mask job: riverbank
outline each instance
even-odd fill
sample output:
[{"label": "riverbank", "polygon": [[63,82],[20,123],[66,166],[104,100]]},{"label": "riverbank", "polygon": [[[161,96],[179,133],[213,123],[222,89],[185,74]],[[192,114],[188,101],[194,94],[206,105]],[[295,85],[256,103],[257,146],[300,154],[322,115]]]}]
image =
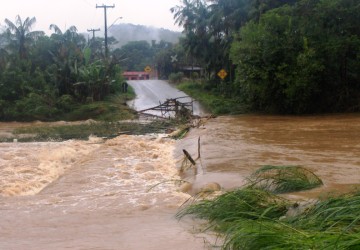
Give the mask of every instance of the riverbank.
[{"label": "riverbank", "polygon": [[[359,203],[360,173],[359,169],[360,114],[342,114],[340,115],[303,116],[281,116],[259,115],[221,116],[210,120],[205,124],[197,129],[191,130],[187,137],[179,143],[178,154],[181,155],[181,149],[186,149],[196,159],[198,152],[198,141],[200,137],[201,159],[197,159],[197,172],[189,172],[185,179],[191,182],[196,194],[203,184],[217,182],[221,187],[221,191],[226,193],[214,201],[192,201],[188,203],[191,212],[187,213],[209,221],[208,227],[217,232],[221,232],[228,240],[229,246],[235,242],[234,249],[260,249],[272,243],[279,244],[273,247],[279,247],[284,244],[282,249],[297,248],[302,249],[301,245],[311,248],[311,243],[317,250],[323,246],[330,246],[334,249],[344,249],[351,246],[357,246],[360,235],[357,229],[359,225],[357,219],[359,214],[350,209]],[[272,200],[277,199],[285,204],[267,204],[264,200],[258,199],[263,207],[261,211],[252,215],[260,219],[245,219],[233,213],[233,207],[242,206],[241,200],[257,206],[246,199],[254,196],[242,196],[246,190],[242,191],[249,177],[261,167],[266,166],[300,166],[310,170],[320,178],[323,184],[319,187],[304,191],[292,192],[274,196],[273,194],[260,194]],[[310,221],[312,217],[318,214],[326,214],[331,211],[336,215],[340,215],[344,217],[334,217],[329,215],[328,220],[322,217],[328,226],[334,224],[334,230],[327,236],[313,227],[293,226],[282,221],[287,212],[295,204],[292,212],[299,213],[303,208],[311,209],[313,215],[298,214],[300,219]],[[275,205],[280,208],[281,213],[276,213],[274,218],[266,213],[273,211]],[[246,210],[234,209],[239,213],[249,216],[249,211],[244,204]],[[230,222],[226,224],[236,230],[231,232],[229,227],[223,227],[226,220]],[[243,224],[230,224],[235,217],[237,222],[243,221]],[[230,197],[229,207],[222,197]],[[339,248],[335,247],[337,237]],[[296,217],[287,219],[298,221]],[[320,225],[322,220],[314,224]],[[335,228],[335,224],[343,226]],[[328,239],[330,245],[325,245]],[[215,218],[216,213],[221,217]],[[305,203],[309,207],[302,207]],[[294,236],[298,240],[291,240]],[[238,199],[240,204],[235,204]],[[193,198],[199,198],[198,194]],[[265,245],[260,246],[261,241]],[[323,210],[317,208],[322,206]]]},{"label": "riverbank", "polygon": [[24,122],[41,121],[45,122],[66,121],[81,121],[90,119],[100,121],[114,121],[132,119],[136,117],[136,113],[126,105],[126,101],[135,98],[135,94],[132,88],[129,88],[128,93],[121,93],[110,95],[104,100],[100,101],[89,101],[85,103],[76,103],[69,100],[62,102],[62,109],[58,108],[52,107],[52,111],[34,106],[27,107],[29,110],[8,111],[6,114],[1,114],[2,122]]},{"label": "riverbank", "polygon": [[239,102],[239,100],[227,97],[227,95],[221,90],[221,86],[217,88],[208,89],[205,83],[193,81],[187,81],[176,85],[177,88],[183,91],[190,96],[201,103],[211,113],[215,115],[231,115],[247,113],[249,108],[245,105]]},{"label": "riverbank", "polygon": [[176,129],[177,123],[170,120],[157,120],[138,119],[134,120],[129,120],[109,122],[91,120],[72,122],[61,121],[55,122],[38,122],[19,123],[15,122],[7,123],[1,123],[0,130],[0,142],[10,142],[15,141],[19,142],[52,141],[61,141],[73,139],[86,140],[91,136],[94,136],[106,139],[113,138],[122,134],[127,134],[136,135],[156,133],[164,133],[167,131],[172,131]]}]

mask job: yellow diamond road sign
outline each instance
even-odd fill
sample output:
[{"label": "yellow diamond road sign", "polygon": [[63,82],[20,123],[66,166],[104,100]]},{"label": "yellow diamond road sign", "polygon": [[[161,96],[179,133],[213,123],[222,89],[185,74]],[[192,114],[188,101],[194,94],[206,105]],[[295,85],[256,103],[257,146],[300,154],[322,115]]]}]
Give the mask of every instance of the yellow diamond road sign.
[{"label": "yellow diamond road sign", "polygon": [[222,79],[223,79],[227,76],[227,72],[223,69],[221,69],[218,73],[217,75]]},{"label": "yellow diamond road sign", "polygon": [[145,72],[150,73],[151,71],[151,67],[150,66],[146,66],[144,70]]}]

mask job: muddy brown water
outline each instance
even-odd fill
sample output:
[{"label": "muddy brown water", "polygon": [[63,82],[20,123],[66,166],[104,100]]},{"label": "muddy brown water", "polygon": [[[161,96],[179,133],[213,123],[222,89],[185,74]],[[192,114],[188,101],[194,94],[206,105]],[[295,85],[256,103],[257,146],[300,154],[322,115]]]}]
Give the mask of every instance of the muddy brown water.
[{"label": "muddy brown water", "polygon": [[247,115],[232,117],[219,117],[211,120],[198,129],[192,131],[182,143],[181,147],[191,149],[192,155],[197,156],[197,143],[199,136],[201,141],[201,162],[198,161],[199,169],[203,174],[195,177],[187,177],[194,182],[196,190],[205,183],[213,181],[218,182],[224,189],[231,189],[243,185],[250,174],[260,167],[266,165],[293,165],[306,167],[311,170],[322,179],[325,184],[321,187],[310,191],[294,193],[290,195],[300,199],[314,198],[324,195],[330,195],[350,191],[360,186],[360,114],[350,114],[348,115],[332,115],[299,117],[291,116],[269,116]]},{"label": "muddy brown water", "polygon": [[[220,184],[223,189],[230,190],[244,184],[247,176],[262,165],[301,165],[314,171],[324,182],[324,186],[310,191],[290,194],[295,199],[308,199],[330,192],[347,192],[360,184],[360,115],[337,115],[302,117],[243,115],[242,116],[211,118],[198,128],[194,129],[181,141],[169,140],[162,135],[130,136],[123,135],[107,141],[92,137],[87,141],[72,140],[61,142],[0,143],[0,249],[187,249],[211,249],[207,241],[215,240],[207,235],[194,233],[197,223],[189,219],[178,222],[174,217],[182,203],[188,199],[191,195],[179,191],[179,186],[171,180],[179,179],[178,169],[184,157],[181,149],[186,149],[195,159],[198,153],[198,142],[199,136],[201,158],[197,160],[197,175],[188,169],[184,178],[193,186],[189,193],[196,193],[207,183],[215,182]],[[34,124],[0,123],[0,133],[8,136],[14,127]]]}]

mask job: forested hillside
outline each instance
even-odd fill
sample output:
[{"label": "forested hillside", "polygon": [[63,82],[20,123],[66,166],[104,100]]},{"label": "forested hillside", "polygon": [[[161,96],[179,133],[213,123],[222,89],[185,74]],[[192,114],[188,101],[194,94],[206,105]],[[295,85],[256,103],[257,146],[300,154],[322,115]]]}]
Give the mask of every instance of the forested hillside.
[{"label": "forested hillside", "polygon": [[161,28],[150,27],[141,25],[127,24],[117,24],[109,28],[109,34],[115,38],[117,42],[113,47],[115,48],[119,48],[128,43],[134,41],[146,41],[150,43],[154,40],[158,42],[163,41],[173,43],[178,43],[181,32],[177,32]]}]

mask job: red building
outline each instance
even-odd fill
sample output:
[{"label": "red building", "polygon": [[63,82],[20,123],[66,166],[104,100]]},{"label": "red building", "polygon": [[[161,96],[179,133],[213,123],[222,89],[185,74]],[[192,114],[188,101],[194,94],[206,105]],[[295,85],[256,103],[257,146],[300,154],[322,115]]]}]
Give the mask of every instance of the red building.
[{"label": "red building", "polygon": [[144,71],[145,72],[131,71],[127,71],[123,73],[123,76],[128,80],[149,80],[150,78],[150,74]]}]

